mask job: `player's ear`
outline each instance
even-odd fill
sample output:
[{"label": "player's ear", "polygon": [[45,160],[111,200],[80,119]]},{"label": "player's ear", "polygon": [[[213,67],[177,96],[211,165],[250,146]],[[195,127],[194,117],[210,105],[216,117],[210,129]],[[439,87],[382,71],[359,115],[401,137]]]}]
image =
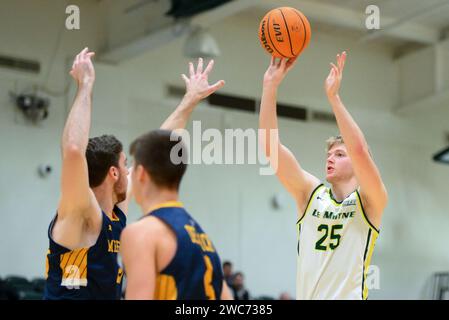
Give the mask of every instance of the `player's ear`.
[{"label": "player's ear", "polygon": [[111,166],[109,170],[109,173],[112,178],[116,181],[119,179],[119,173],[118,168],[117,168],[113,166]]},{"label": "player's ear", "polygon": [[135,167],[134,166],[135,174],[136,176],[138,181],[142,182],[148,179],[148,175],[144,168],[141,164],[140,164]]}]

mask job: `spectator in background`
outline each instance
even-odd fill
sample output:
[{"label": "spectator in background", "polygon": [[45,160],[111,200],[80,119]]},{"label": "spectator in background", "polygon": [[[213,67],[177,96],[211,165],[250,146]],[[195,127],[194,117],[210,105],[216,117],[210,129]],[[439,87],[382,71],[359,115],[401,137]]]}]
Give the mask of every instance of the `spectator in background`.
[{"label": "spectator in background", "polygon": [[232,271],[233,267],[232,263],[229,261],[225,261],[223,264],[223,270],[224,278],[228,286],[232,289],[233,285],[233,275]]},{"label": "spectator in background", "polygon": [[279,297],[279,300],[293,300],[289,293],[287,292],[282,292]]},{"label": "spectator in background", "polygon": [[233,284],[232,289],[235,301],[236,300],[250,300],[250,296],[248,290],[245,288],[244,283],[244,278],[243,273],[239,272],[236,272],[233,278]]}]

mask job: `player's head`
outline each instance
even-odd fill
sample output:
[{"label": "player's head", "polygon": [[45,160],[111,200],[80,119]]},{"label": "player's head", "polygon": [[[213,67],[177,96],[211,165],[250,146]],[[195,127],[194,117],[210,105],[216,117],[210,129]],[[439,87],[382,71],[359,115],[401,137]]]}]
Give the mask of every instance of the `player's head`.
[{"label": "player's head", "polygon": [[236,272],[234,275],[233,280],[233,284],[235,288],[239,289],[244,287],[244,276],[242,272]]},{"label": "player's head", "polygon": [[151,197],[151,192],[158,192],[166,190],[178,192],[180,184],[187,167],[187,150],[180,136],[168,130],[154,130],[139,137],[131,144],[130,153],[134,158],[132,175],[133,193],[138,204],[142,204],[144,197]]},{"label": "player's head", "polygon": [[223,264],[223,272],[225,277],[228,277],[232,276],[232,269],[233,267],[231,262],[229,261],[225,261]]},{"label": "player's head", "polygon": [[331,137],[326,141],[327,145],[326,175],[326,180],[331,184],[348,181],[354,177],[354,173],[352,163],[350,158],[348,155],[347,150],[342,137],[338,135],[338,136]]},{"label": "player's head", "polygon": [[92,189],[100,186],[105,183],[111,184],[117,203],[125,200],[128,180],[127,181],[128,170],[126,164],[126,156],[123,150],[122,144],[117,138],[112,135],[102,135],[102,136],[89,139],[86,154],[89,177],[89,184]]}]

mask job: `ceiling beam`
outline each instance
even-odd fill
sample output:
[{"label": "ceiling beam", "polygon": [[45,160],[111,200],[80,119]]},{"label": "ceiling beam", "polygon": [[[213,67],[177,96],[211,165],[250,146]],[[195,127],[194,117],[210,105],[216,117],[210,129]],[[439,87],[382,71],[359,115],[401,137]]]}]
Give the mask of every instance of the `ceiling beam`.
[{"label": "ceiling beam", "polygon": [[259,3],[260,0],[235,0],[224,4],[211,10],[201,13],[197,15],[192,18],[192,24],[199,25],[205,27],[209,27],[209,26],[236,14],[240,12],[255,6]]},{"label": "ceiling beam", "polygon": [[116,47],[110,48],[100,53],[99,58],[102,61],[112,63],[117,63],[140,55],[150,50],[155,49],[166,44],[167,44],[176,39],[183,36],[191,31],[191,26],[187,21],[183,21],[158,30]]},{"label": "ceiling beam", "polygon": [[129,42],[113,48],[109,48],[100,54],[100,59],[107,62],[117,63],[137,56],[151,50],[167,44],[176,39],[184,36],[190,33],[197,26],[207,27],[237,13],[256,5],[259,0],[239,0],[230,2],[218,7],[199,14],[189,19],[182,19],[169,26],[152,32]]}]

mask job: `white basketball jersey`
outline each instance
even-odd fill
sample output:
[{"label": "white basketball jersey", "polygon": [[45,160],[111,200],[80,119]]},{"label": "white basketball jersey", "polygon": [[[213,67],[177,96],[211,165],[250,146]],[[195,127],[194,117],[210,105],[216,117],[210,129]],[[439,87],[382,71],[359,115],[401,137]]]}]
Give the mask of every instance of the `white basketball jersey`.
[{"label": "white basketball jersey", "polygon": [[307,205],[304,215],[297,223],[298,239],[297,284],[297,299],[368,299],[368,289],[366,285],[366,276],[378,234],[376,228],[370,224],[365,215],[359,192],[355,191],[341,202],[336,202],[330,189],[321,184],[313,192]]}]

